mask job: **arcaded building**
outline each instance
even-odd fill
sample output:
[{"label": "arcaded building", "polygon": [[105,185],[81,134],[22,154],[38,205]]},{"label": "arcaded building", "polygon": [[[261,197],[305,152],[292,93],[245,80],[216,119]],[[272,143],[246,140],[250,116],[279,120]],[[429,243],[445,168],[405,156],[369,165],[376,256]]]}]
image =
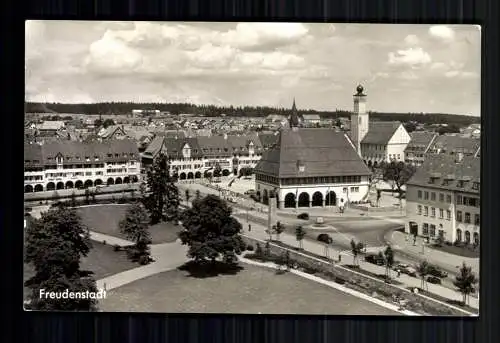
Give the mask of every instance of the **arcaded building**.
[{"label": "arcaded building", "polygon": [[342,206],[349,202],[356,202],[365,199],[368,193],[370,171],[356,151],[355,147],[345,134],[328,128],[302,128],[296,109],[294,105],[290,118],[290,128],[282,130],[274,146],[264,152],[261,159],[255,168],[256,184],[256,193],[263,203],[267,203],[270,193],[274,192],[277,198],[279,208],[298,208]]}]

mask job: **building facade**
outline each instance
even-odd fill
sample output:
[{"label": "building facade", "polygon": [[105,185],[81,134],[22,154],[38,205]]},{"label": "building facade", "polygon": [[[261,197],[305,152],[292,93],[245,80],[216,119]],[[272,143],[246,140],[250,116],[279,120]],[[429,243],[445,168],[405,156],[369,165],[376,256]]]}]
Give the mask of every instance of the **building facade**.
[{"label": "building facade", "polygon": [[410,140],[410,136],[404,127],[400,122],[370,122],[366,106],[367,102],[367,96],[364,92],[364,88],[360,85],[356,89],[356,93],[353,97],[354,103],[353,111],[351,115],[350,132],[350,138],[358,153],[369,167],[377,167],[381,162],[404,161],[404,152]]},{"label": "building facade", "polygon": [[293,107],[290,119],[290,129],[283,129],[278,136],[275,144],[263,153],[262,158],[255,168],[256,196],[266,205],[271,193],[276,196],[278,208],[301,208],[333,206],[343,207],[349,202],[356,202],[365,199],[368,193],[370,172],[357,153],[352,143],[343,133],[331,129],[299,127],[301,123]]},{"label": "building facade", "polygon": [[84,143],[72,141],[56,142],[40,145],[35,144],[25,145],[24,152],[24,193],[78,188],[78,189],[96,186],[139,182],[140,176],[140,158],[136,143],[129,140]]},{"label": "building facade", "polygon": [[405,150],[405,162],[411,165],[416,166],[420,166],[425,161],[425,157],[434,141],[438,136],[436,133],[433,132],[415,131],[409,134],[411,139]]},{"label": "building facade", "polygon": [[407,198],[407,222],[405,228],[407,233],[436,239],[440,234],[445,241],[454,242],[479,243],[480,235],[480,159],[472,156],[453,156],[441,154],[428,156],[426,160],[407,184],[406,200]]}]

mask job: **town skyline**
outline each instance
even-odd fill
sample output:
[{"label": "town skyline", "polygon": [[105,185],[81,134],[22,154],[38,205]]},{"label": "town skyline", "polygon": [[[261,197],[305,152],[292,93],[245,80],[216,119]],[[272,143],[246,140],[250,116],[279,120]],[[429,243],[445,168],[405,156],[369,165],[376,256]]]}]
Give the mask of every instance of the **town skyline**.
[{"label": "town skyline", "polygon": [[442,113],[480,116],[480,27],[471,25],[389,25],[383,24],[219,23],[203,23],[28,21],[26,25],[26,101],[49,103],[92,103],[115,102],[150,103],[189,103],[200,105],[290,108],[294,98],[298,108],[322,111],[351,110],[354,91],[357,84],[363,84],[368,95],[368,110],[375,112],[414,113]]}]

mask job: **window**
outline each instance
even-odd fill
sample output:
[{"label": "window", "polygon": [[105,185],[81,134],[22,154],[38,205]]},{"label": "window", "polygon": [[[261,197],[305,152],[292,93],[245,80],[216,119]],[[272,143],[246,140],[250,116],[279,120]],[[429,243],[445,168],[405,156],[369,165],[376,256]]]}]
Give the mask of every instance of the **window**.
[{"label": "window", "polygon": [[430,235],[431,237],[435,237],[436,235],[436,226],[432,224],[430,226]]},{"label": "window", "polygon": [[464,222],[468,224],[470,224],[471,220],[471,216],[470,213],[466,212],[465,213],[465,218]]},{"label": "window", "polygon": [[92,172],[86,172],[85,175],[88,176],[92,176]]},{"label": "window", "polygon": [[444,210],[443,209],[439,209],[439,218],[442,219],[444,218]]},{"label": "window", "polygon": [[461,211],[457,211],[456,218],[458,222],[462,222],[462,213]]},{"label": "window", "polygon": [[428,216],[428,206],[424,206],[424,216]]},{"label": "window", "polygon": [[462,188],[464,187],[464,181],[463,180],[459,180],[457,184],[457,187]]},{"label": "window", "polygon": [[422,191],[420,190],[418,190],[417,195],[417,196],[420,200],[422,197]]},{"label": "window", "polygon": [[437,193],[433,192],[431,194],[431,201],[436,201],[436,194]]},{"label": "window", "polygon": [[399,161],[400,157],[400,154],[397,154],[397,158]]},{"label": "window", "polygon": [[451,195],[447,195],[446,197],[446,201],[447,203],[451,203]]},{"label": "window", "polygon": [[417,214],[421,215],[422,213],[422,205],[417,205]]},{"label": "window", "polygon": [[429,224],[425,223],[423,224],[423,228],[422,232],[424,236],[428,236],[429,232]]},{"label": "window", "polygon": [[480,186],[479,188],[479,183],[477,182],[473,182],[472,185],[472,189],[475,190],[479,190]]},{"label": "window", "polygon": [[428,200],[429,198],[429,192],[425,191],[424,194],[424,200]]},{"label": "window", "polygon": [[480,225],[480,216],[479,214],[475,214],[474,217],[474,224],[476,225]]},{"label": "window", "polygon": [[451,220],[451,211],[449,210],[446,211],[447,215],[447,219],[446,217],[447,220]]},{"label": "window", "polygon": [[435,217],[436,215],[436,210],[433,206],[431,209],[431,217]]},{"label": "window", "polygon": [[439,200],[440,202],[444,202],[444,195],[445,194],[441,193],[439,195]]},{"label": "window", "polygon": [[465,202],[463,202],[463,197],[461,195],[457,195],[456,198],[456,203],[457,205],[461,205]]}]

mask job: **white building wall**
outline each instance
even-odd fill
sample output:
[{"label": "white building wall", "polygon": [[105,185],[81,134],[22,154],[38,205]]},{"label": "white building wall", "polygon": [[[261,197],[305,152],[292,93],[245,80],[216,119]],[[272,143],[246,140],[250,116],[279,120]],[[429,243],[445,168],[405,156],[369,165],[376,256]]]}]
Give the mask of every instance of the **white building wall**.
[{"label": "white building wall", "polygon": [[405,150],[411,139],[410,136],[406,130],[403,125],[400,125],[394,134],[389,141],[387,147],[387,161],[390,161],[394,159],[398,161],[405,161]]}]

